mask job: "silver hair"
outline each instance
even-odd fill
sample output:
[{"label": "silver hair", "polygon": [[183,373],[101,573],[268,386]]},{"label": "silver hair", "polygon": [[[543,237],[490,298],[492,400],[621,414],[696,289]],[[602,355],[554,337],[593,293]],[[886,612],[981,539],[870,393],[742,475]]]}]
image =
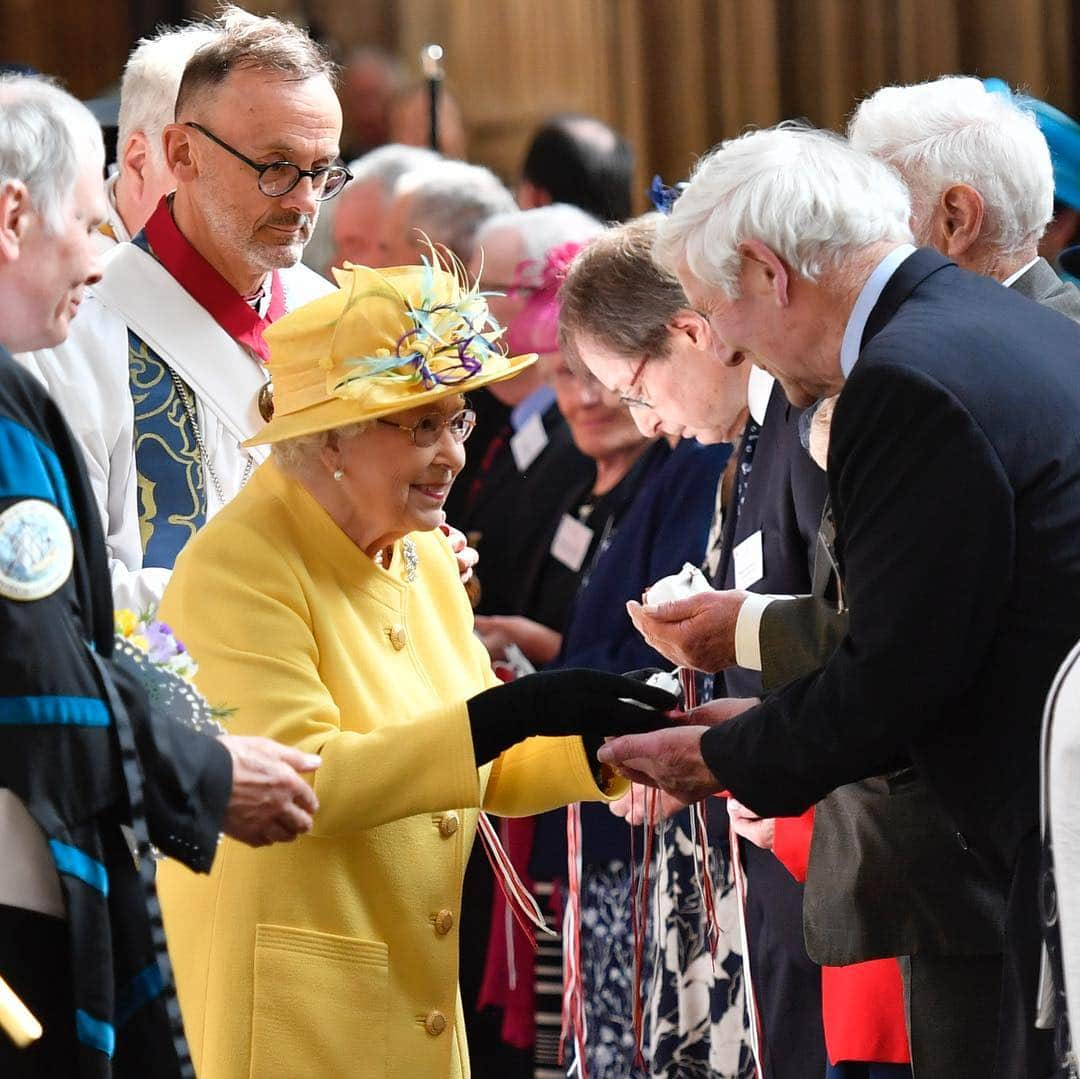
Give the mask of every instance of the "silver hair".
[{"label": "silver hair", "polygon": [[661,266],[677,273],[685,266],[695,277],[733,297],[738,296],[739,244],[752,238],[765,244],[798,274],[814,281],[824,270],[836,270],[860,250],[882,241],[911,242],[909,193],[897,175],[881,161],[855,150],[841,137],[799,124],[786,123],[726,141],[698,162],[688,186],[659,227],[655,254]]},{"label": "silver hair", "polygon": [[548,252],[566,243],[586,243],[604,231],[604,225],[591,215],[573,205],[558,203],[523,211],[518,210],[497,214],[483,222],[475,236],[475,250],[481,250],[486,238],[497,232],[506,231],[515,233],[521,239],[525,259],[538,273],[542,268]]},{"label": "silver hair", "polygon": [[301,471],[317,462],[322,451],[329,443],[331,436],[335,436],[340,439],[353,437],[360,434],[371,426],[373,421],[364,421],[332,429],[299,436],[271,444],[271,451],[279,466],[287,471],[294,472]]},{"label": "silver hair", "polygon": [[516,207],[513,196],[494,173],[487,168],[458,161],[443,160],[432,166],[403,174],[395,188],[395,195],[408,195],[412,198],[406,227],[410,233],[423,232],[435,243],[444,245],[464,263],[468,263],[473,255],[477,231],[486,220],[497,214],[512,212]]},{"label": "silver hair", "polygon": [[25,183],[36,211],[40,213],[49,229],[58,233],[63,227],[63,218],[80,172],[93,160],[104,164],[104,151],[100,126],[86,107],[46,77],[21,75],[0,75],[0,183],[14,178]]},{"label": "silver hair", "polygon": [[163,162],[162,131],[166,125],[173,122],[177,95],[182,75],[188,62],[196,51],[217,38],[218,32],[211,24],[201,23],[161,31],[154,36],[140,40],[128,58],[121,83],[117,144],[117,152],[120,157],[132,134],[142,133],[148,142],[154,162],[160,166]]},{"label": "silver hair", "polygon": [[444,159],[434,150],[394,143],[381,146],[355,159],[348,167],[353,176],[350,186],[371,181],[378,181],[389,195],[400,178],[407,173],[430,168]]},{"label": "silver hair", "polygon": [[1053,214],[1054,181],[1049,149],[1033,114],[1003,95],[987,90],[978,78],[946,77],[920,84],[882,88],[860,104],[849,125],[848,137],[852,145],[887,162],[901,174],[911,190],[918,233],[928,222],[929,214],[944,190],[958,182],[972,186],[982,196],[985,209],[985,238],[1003,254],[1014,254],[1032,246],[1040,238]]}]

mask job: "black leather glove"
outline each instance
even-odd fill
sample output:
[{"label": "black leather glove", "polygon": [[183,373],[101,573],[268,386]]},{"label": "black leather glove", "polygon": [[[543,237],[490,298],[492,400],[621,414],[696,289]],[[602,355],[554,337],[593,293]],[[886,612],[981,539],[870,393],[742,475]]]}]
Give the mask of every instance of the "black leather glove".
[{"label": "black leather glove", "polygon": [[494,759],[515,743],[535,735],[554,736],[579,735],[597,742],[607,736],[645,732],[668,726],[670,722],[660,713],[677,707],[677,700],[667,692],[616,674],[584,669],[569,669],[536,673],[484,691],[467,701],[476,762],[480,765]]}]

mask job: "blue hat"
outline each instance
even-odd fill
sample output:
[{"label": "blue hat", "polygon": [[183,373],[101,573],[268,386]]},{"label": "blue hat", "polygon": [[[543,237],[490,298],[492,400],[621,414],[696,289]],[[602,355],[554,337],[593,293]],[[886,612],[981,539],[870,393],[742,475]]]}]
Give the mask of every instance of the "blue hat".
[{"label": "blue hat", "polygon": [[1061,269],[1074,280],[1080,280],[1080,245],[1066,248],[1059,253],[1057,261]]},{"label": "blue hat", "polygon": [[1021,108],[1032,112],[1049,146],[1053,168],[1056,200],[1075,209],[1080,209],[1080,124],[1064,113],[1039,99],[1022,94],[1014,94],[1003,80],[996,78],[983,79],[983,85],[988,91],[1008,96]]}]

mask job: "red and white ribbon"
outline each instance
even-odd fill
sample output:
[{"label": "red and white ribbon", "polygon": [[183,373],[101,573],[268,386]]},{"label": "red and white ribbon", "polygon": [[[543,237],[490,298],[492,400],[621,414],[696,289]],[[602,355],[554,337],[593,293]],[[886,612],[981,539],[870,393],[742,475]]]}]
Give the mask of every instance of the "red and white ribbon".
[{"label": "red and white ribbon", "polygon": [[537,947],[533,930],[537,929],[551,936],[558,936],[546,924],[535,898],[521,880],[504,848],[494,827],[486,813],[481,812],[478,816],[478,830],[485,852],[492,867],[496,879],[506,899],[507,907],[512,913],[536,952]]},{"label": "red and white ribbon", "polygon": [[569,894],[563,924],[563,978],[562,1023],[558,1062],[563,1065],[567,1040],[571,1043],[574,1059],[566,1075],[587,1079],[585,1050],[587,1034],[584,1000],[584,982],[581,961],[581,883],[582,867],[580,803],[567,805],[568,889]]}]

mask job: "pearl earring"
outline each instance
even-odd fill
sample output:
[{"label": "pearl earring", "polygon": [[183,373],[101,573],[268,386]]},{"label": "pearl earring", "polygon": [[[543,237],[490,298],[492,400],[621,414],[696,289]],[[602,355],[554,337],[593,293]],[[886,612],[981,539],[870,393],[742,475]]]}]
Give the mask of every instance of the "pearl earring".
[{"label": "pearl earring", "polygon": [[342,481],[345,475],[345,470],[342,468],[337,468],[333,473],[333,479],[338,482]]}]

